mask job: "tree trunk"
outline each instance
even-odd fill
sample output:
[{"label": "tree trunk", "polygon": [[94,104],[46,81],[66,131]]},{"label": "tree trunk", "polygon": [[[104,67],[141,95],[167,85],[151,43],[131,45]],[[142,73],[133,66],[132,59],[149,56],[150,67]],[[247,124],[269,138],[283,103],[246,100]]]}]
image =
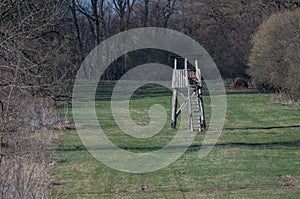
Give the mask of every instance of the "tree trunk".
[{"label": "tree trunk", "polygon": [[144,9],[144,21],[143,26],[146,27],[148,26],[148,22],[149,10],[149,0],[144,0],[145,5],[143,6],[145,6]]},{"label": "tree trunk", "polygon": [[100,43],[100,23],[98,11],[97,7],[98,1],[99,0],[91,0],[92,9],[93,15],[94,25],[94,29],[96,33],[95,36],[96,37],[95,40],[95,45],[101,44]]},{"label": "tree trunk", "polygon": [[83,47],[80,33],[80,29],[79,27],[77,15],[76,10],[76,1],[74,0],[72,0],[71,10],[73,18],[73,22],[76,29],[76,34],[79,47],[79,52],[81,56],[82,60],[84,56],[83,53]]}]

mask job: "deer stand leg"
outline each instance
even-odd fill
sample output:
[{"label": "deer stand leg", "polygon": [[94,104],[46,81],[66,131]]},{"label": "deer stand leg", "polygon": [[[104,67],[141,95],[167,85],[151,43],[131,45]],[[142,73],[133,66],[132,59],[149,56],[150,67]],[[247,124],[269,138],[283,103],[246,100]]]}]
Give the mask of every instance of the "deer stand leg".
[{"label": "deer stand leg", "polygon": [[206,130],[206,124],[204,115],[203,100],[201,96],[200,100],[200,104],[201,114],[200,120],[202,120],[200,122],[201,130]]},{"label": "deer stand leg", "polygon": [[177,107],[177,103],[178,91],[177,89],[173,89],[172,104],[172,121],[171,126],[174,130],[176,128],[177,120],[177,113],[176,115]]},{"label": "deer stand leg", "polygon": [[198,99],[200,115],[200,126],[201,130],[205,130],[206,128],[206,126],[204,114],[204,107],[203,98],[201,90],[201,86],[197,86],[197,91]]}]

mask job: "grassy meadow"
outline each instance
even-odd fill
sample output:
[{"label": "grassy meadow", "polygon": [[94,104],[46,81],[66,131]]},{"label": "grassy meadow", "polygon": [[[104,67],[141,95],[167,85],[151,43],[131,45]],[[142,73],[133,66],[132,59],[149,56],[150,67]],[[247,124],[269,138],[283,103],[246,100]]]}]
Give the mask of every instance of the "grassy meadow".
[{"label": "grassy meadow", "polygon": [[[252,92],[227,93],[227,115],[224,130],[216,145],[207,157],[202,159],[198,158],[200,146],[206,132],[199,132],[194,141],[185,154],[170,166],[154,172],[141,174],[131,174],[111,169],[98,161],[86,150],[75,130],[53,131],[59,136],[60,144],[56,151],[57,164],[53,168],[51,172],[55,181],[51,190],[54,198],[202,198],[299,198],[300,191],[300,105],[284,105],[271,102],[271,94],[264,94]],[[124,149],[136,152],[144,152],[159,149],[171,141],[176,132],[170,128],[169,121],[157,136],[147,139],[135,139],[124,133],[118,128],[113,119],[110,107],[110,95],[114,83],[102,82],[98,87],[96,98],[96,107],[98,118],[102,128],[113,143]],[[171,93],[162,87],[149,85],[143,87],[136,91],[130,102],[131,117],[140,125],[146,125],[149,121],[148,109],[154,104],[160,104],[165,107],[170,121],[171,105]],[[204,96],[206,115],[209,119],[210,111],[210,104],[209,95]]]}]

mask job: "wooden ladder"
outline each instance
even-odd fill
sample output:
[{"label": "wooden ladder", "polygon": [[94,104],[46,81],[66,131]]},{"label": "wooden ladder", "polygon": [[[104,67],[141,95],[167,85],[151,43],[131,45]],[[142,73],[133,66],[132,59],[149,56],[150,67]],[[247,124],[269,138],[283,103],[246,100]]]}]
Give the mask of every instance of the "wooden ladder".
[{"label": "wooden ladder", "polygon": [[200,131],[206,129],[204,115],[203,103],[201,93],[201,88],[198,86],[200,85],[189,85],[190,95],[190,100],[189,107],[190,105],[189,123],[191,131]]}]

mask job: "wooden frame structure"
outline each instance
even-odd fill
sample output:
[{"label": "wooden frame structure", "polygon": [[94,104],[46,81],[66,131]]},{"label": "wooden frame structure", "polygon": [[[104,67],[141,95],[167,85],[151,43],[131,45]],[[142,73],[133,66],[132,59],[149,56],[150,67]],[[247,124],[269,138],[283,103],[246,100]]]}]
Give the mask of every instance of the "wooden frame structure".
[{"label": "wooden frame structure", "polygon": [[[174,66],[172,82],[173,95],[172,98],[172,120],[171,127],[176,128],[177,123],[177,119],[183,109],[188,105],[189,111],[189,117],[188,121],[189,127],[191,131],[201,131],[206,129],[202,93],[202,78],[200,69],[198,66],[198,60],[195,60],[195,69],[193,70],[188,69],[188,60],[186,57],[184,60],[184,69],[178,69],[177,65],[178,63],[177,57],[174,60]],[[184,98],[184,101],[177,110],[178,102],[178,95]],[[183,89],[187,89],[187,97],[180,91]]]}]

